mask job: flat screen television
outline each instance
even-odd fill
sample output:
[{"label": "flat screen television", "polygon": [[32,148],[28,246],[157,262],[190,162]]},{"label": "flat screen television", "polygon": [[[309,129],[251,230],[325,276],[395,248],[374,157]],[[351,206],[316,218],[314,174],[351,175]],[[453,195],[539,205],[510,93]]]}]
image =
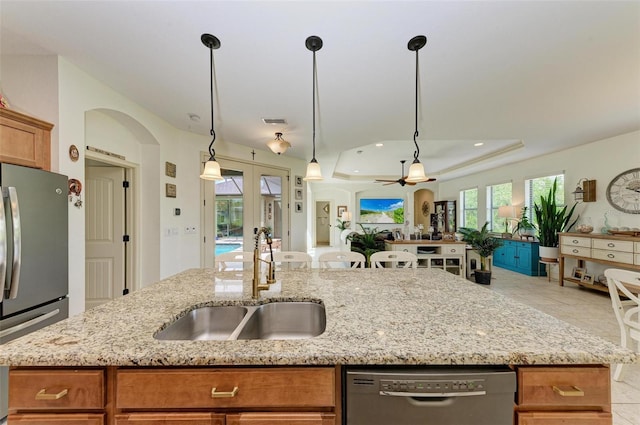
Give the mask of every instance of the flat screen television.
[{"label": "flat screen television", "polygon": [[359,202],[359,223],[401,224],[404,224],[404,200],[400,198],[361,198]]}]

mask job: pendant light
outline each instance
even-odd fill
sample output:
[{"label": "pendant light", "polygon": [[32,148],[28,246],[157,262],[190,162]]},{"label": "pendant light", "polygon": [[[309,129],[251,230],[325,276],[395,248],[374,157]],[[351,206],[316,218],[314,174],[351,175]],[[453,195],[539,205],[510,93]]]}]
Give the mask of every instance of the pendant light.
[{"label": "pendant light", "polygon": [[279,155],[285,153],[288,148],[291,147],[291,144],[282,138],[282,132],[276,132],[275,134],[276,138],[267,142],[267,145],[273,153],[275,153]]},{"label": "pendant light", "polygon": [[315,106],[316,84],[316,52],[322,48],[323,44],[322,40],[316,36],[311,36],[306,39],[305,44],[308,50],[313,51],[313,94],[312,99],[313,121],[313,127],[312,144],[313,148],[312,153],[312,158],[307,167],[306,175],[303,180],[307,180],[316,181],[323,180],[320,167],[315,157]]},{"label": "pendant light", "polygon": [[418,88],[419,78],[418,55],[419,50],[426,45],[427,40],[425,36],[421,35],[412,38],[408,44],[408,50],[416,52],[416,69],[415,92],[415,129],[413,139],[416,149],[414,152],[414,159],[409,169],[407,178],[405,180],[406,182],[413,183],[424,182],[429,180],[425,174],[424,166],[419,160],[419,147],[416,140],[419,134],[418,131]]},{"label": "pendant light", "polygon": [[221,175],[220,165],[215,158],[215,150],[212,148],[216,138],[214,128],[214,109],[213,88],[214,84],[213,77],[213,50],[220,48],[220,42],[218,38],[210,34],[202,34],[201,39],[202,43],[210,50],[210,90],[211,112],[211,128],[210,133],[212,137],[208,150],[210,156],[205,165],[203,173],[200,176],[201,179],[208,180],[225,180]]}]

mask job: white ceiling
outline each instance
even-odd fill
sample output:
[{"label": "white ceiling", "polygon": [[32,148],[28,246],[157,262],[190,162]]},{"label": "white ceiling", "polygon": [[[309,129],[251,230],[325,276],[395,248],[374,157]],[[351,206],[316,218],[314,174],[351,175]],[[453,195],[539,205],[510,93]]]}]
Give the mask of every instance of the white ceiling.
[{"label": "white ceiling", "polygon": [[[386,1],[18,1],[0,0],[2,54],[58,54],[181,129],[208,136],[210,125],[209,86],[209,51],[200,41],[201,33],[212,33],[221,40],[221,48],[215,51],[216,93],[216,131],[218,139],[262,149],[278,130],[293,145],[285,155],[310,160],[312,133],[312,53],[304,47],[309,35],[321,36],[325,45],[317,54],[317,157],[325,176],[350,181],[400,177],[400,160],[413,158],[415,54],[407,49],[407,43],[414,35],[425,34],[429,42],[420,52],[420,157],[430,175],[441,181],[640,129],[640,1],[593,1]],[[285,118],[287,126],[263,125],[261,118]],[[189,120],[190,112],[201,116],[199,123]]]}]

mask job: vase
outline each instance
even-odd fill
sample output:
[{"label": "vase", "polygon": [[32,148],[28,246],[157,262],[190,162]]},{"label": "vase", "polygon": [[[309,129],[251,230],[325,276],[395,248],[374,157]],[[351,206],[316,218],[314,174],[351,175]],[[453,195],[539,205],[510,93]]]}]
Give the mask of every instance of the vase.
[{"label": "vase", "polygon": [[558,256],[558,247],[550,247],[540,246],[539,249],[539,253],[540,259],[541,261],[552,262],[557,262]]}]

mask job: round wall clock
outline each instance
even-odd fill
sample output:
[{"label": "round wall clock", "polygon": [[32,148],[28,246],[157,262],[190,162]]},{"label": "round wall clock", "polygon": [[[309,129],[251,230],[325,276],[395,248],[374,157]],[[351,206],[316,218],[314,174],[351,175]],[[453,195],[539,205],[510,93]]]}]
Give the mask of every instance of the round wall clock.
[{"label": "round wall clock", "polygon": [[634,168],[621,173],[611,180],[607,188],[606,194],[608,202],[616,209],[629,214],[640,214],[640,168]]}]

